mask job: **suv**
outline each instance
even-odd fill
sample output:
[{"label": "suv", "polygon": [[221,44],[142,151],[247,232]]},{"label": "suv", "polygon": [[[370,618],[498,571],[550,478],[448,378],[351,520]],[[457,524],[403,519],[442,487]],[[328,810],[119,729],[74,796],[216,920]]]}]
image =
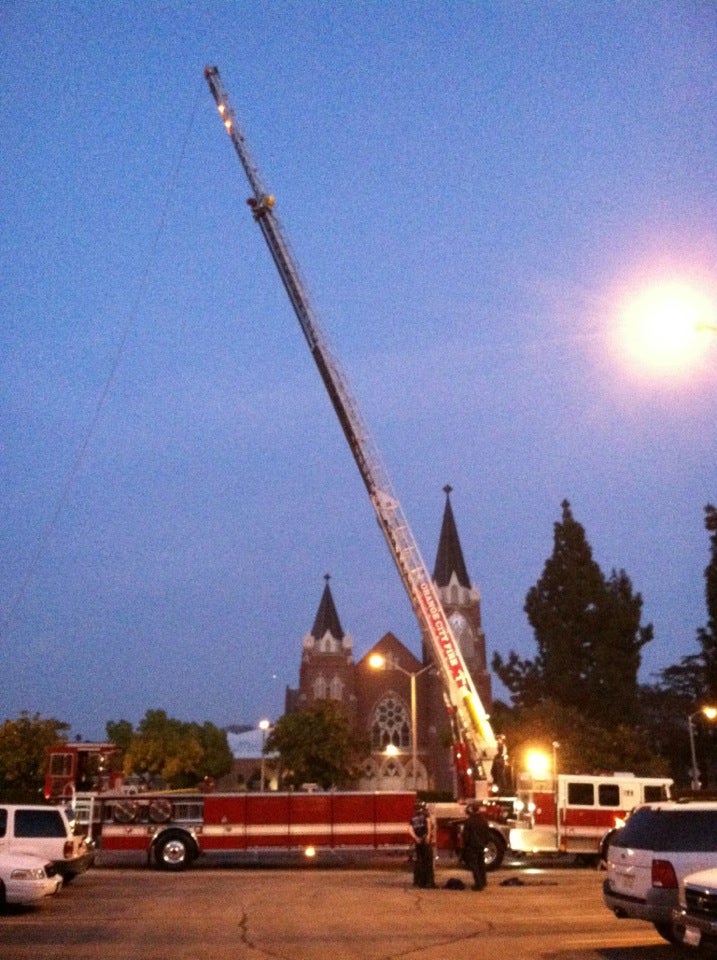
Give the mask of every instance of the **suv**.
[{"label": "suv", "polygon": [[683,942],[673,924],[673,912],[679,906],[679,885],[687,875],[714,865],[717,861],[717,802],[674,801],[648,804],[637,808],[630,816],[625,826],[611,838],[607,854],[607,876],[603,885],[603,898],[606,905],[619,918],[633,918],[652,922],[660,935],[670,942]]},{"label": "suv", "polygon": [[66,883],[87,870],[94,860],[94,847],[82,836],[75,835],[72,825],[65,810],[59,806],[23,805],[0,804],[0,853],[24,853],[40,857],[45,861],[50,861]]},{"label": "suv", "polygon": [[682,894],[680,898],[680,906],[673,914],[673,924],[677,938],[684,945],[697,948],[706,948],[713,951],[717,948],[717,869],[714,868],[687,875],[684,879]]}]

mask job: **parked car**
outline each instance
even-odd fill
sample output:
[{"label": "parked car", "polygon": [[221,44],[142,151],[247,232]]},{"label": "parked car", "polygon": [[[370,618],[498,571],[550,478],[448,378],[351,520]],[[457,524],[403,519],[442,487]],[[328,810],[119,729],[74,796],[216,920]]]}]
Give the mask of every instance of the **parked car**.
[{"label": "parked car", "polygon": [[673,926],[677,937],[682,944],[693,948],[707,949],[713,953],[717,951],[717,867],[687,875],[681,888],[679,908],[673,913]]},{"label": "parked car", "polygon": [[62,885],[62,878],[56,871],[52,864],[39,857],[18,853],[0,853],[0,904],[29,904],[56,893]]},{"label": "parked car", "polygon": [[619,918],[641,919],[653,923],[660,935],[670,942],[682,942],[673,924],[673,914],[679,905],[679,885],[688,874],[717,865],[717,802],[693,801],[670,801],[643,805],[631,814],[625,826],[611,837],[607,853],[607,875],[603,885],[604,904]]},{"label": "parked car", "polygon": [[93,843],[81,835],[76,835],[66,812],[62,807],[49,805],[26,805],[0,804],[0,853],[22,853],[42,858],[43,862],[51,862],[57,872],[66,882],[70,882],[78,875],[86,871],[96,858]]}]

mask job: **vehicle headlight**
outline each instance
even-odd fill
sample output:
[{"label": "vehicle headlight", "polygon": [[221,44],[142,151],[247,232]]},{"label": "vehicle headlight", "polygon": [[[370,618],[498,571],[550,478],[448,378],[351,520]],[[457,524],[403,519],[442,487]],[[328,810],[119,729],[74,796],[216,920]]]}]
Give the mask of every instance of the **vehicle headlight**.
[{"label": "vehicle headlight", "polygon": [[15,880],[39,880],[44,879],[46,875],[43,867],[37,867],[35,868],[20,868],[16,869],[11,872],[11,878]]}]

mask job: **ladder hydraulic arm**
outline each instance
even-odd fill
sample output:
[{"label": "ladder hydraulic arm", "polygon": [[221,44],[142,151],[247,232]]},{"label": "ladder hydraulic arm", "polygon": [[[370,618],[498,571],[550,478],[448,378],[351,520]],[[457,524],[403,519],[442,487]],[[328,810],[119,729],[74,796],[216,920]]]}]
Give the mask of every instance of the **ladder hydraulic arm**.
[{"label": "ladder hydraulic arm", "polygon": [[424,635],[428,638],[434,661],[443,683],[444,694],[453,724],[455,749],[462,790],[478,796],[488,787],[485,766],[497,753],[496,739],[443,609],[435,586],[422,559],[402,509],[348,387],[347,380],[314,314],[294,257],[274,211],[274,198],[264,186],[231,106],[216,67],[206,67],[205,76],[224,124],[248,179],[252,194],[247,202],[263,234],[355,460],[394,560]]}]

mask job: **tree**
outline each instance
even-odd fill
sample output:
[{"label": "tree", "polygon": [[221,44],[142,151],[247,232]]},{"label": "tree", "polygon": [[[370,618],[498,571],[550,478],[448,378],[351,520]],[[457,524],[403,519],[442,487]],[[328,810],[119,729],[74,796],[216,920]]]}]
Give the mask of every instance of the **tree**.
[{"label": "tree", "polygon": [[38,712],[33,715],[23,711],[15,720],[6,720],[0,727],[0,796],[4,802],[38,802],[42,797],[47,749],[67,739],[64,735],[70,728],[69,724],[50,718],[42,718]]},{"label": "tree", "polygon": [[704,572],[705,582],[705,595],[708,617],[706,626],[698,629],[697,639],[700,646],[700,657],[703,670],[703,696],[712,704],[717,703],[717,509],[708,503],[705,508],[705,528],[710,534],[710,559]]},{"label": "tree", "polygon": [[226,732],[208,721],[201,725],[191,724],[190,726],[203,751],[203,757],[201,766],[203,776],[213,779],[217,779],[227,774],[232,768],[233,758],[227,740]]},{"label": "tree", "polygon": [[201,725],[169,718],[164,710],[148,710],[135,732],[127,720],[107,723],[108,737],[125,749],[124,768],[125,774],[136,773],[164,778],[173,788],[185,788],[194,786],[207,777],[215,779],[231,771],[232,759],[225,732],[208,722]]},{"label": "tree", "polygon": [[652,639],[652,626],[640,626],[642,598],[633,592],[630,580],[623,570],[615,571],[606,579],[595,561],[583,527],[574,518],[567,500],[562,502],[562,518],[554,527],[554,548],[537,583],[527,593],[524,610],[533,629],[538,650],[536,659],[521,659],[512,651],[505,662],[497,653],[493,659],[493,669],[511,693],[513,703],[519,707],[531,707],[549,701],[576,709],[593,719],[614,726],[617,722],[632,722],[638,714],[638,674],[641,648]]},{"label": "tree", "polygon": [[318,783],[322,788],[341,787],[357,778],[361,761],[370,753],[369,744],[353,733],[350,722],[341,704],[332,700],[317,700],[305,709],[286,714],[277,721],[266,740],[265,753],[278,753],[284,773],[283,778],[295,786],[305,783]]},{"label": "tree", "polygon": [[[704,571],[707,624],[697,629],[698,652],[682,657],[679,662],[662,670],[658,676],[658,683],[650,689],[653,696],[659,696],[662,708],[657,723],[663,737],[667,728],[671,731],[671,739],[676,748],[676,756],[684,757],[684,746],[687,742],[687,717],[703,705],[717,705],[717,509],[708,503],[704,509],[704,525],[709,534],[709,561]],[[714,780],[717,764],[714,726],[702,726],[697,731],[696,749],[699,769],[706,775],[705,780]],[[681,763],[675,777],[686,778],[687,763]]]},{"label": "tree", "polygon": [[132,724],[128,721],[124,720],[115,721],[107,721],[106,727],[107,739],[112,743],[119,747],[123,754],[129,751],[134,733]]},{"label": "tree", "polygon": [[549,756],[553,753],[553,744],[559,745],[555,748],[558,771],[587,774],[628,770],[639,775],[661,776],[669,773],[668,764],[659,752],[651,749],[646,732],[642,727],[620,722],[608,730],[575,706],[567,706],[547,700],[533,706],[510,710],[502,706],[494,707],[494,716],[509,743],[512,756],[520,769],[525,769],[522,760],[530,750],[537,750]]}]

